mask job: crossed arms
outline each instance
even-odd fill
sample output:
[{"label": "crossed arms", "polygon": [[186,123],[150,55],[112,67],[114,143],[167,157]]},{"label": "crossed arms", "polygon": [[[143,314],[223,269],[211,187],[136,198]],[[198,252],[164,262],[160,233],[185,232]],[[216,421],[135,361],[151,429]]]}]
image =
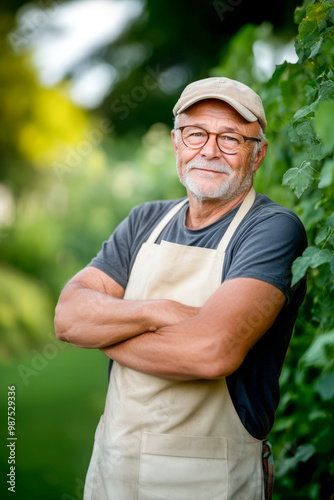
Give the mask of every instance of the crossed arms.
[{"label": "crossed arms", "polygon": [[128,367],[149,374],[177,380],[210,379],[227,376],[234,372],[241,364],[250,348],[257,342],[273,323],[285,302],[285,295],[271,284],[253,278],[239,278],[225,281],[201,308],[188,306],[172,300],[123,300],[124,289],[116,282],[103,272],[93,267],[87,267],[81,271],[67,284],[62,292],[56,308],[55,321],[55,330],[58,338],[79,347],[99,349],[112,359]]}]

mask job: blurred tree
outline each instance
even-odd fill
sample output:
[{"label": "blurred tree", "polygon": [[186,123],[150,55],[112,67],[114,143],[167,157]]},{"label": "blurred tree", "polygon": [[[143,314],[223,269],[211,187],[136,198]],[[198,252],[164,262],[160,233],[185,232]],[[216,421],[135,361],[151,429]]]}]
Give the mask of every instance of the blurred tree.
[{"label": "blurred tree", "polygon": [[6,180],[15,192],[24,188],[35,186],[38,181],[38,170],[48,167],[53,156],[52,152],[68,144],[70,145],[77,142],[88,123],[87,115],[72,104],[64,88],[53,89],[45,89],[38,85],[34,71],[26,56],[14,56],[7,41],[7,35],[13,29],[14,23],[13,17],[7,14],[0,17],[0,42],[2,49],[0,53],[0,110],[0,148],[2,156],[2,166],[0,176],[0,180]]},{"label": "blurred tree", "polygon": [[[148,0],[144,18],[138,20],[131,29],[110,46],[103,57],[119,71],[120,79],[101,107],[104,113],[108,114],[115,124],[117,133],[124,133],[129,130],[129,121],[125,119],[131,113],[131,126],[143,130],[156,121],[162,121],[170,126],[172,118],[171,111],[183,87],[192,80],[207,77],[211,68],[216,65],[232,35],[246,23],[260,24],[265,20],[271,22],[277,31],[289,39],[295,34],[295,28],[291,22],[292,12],[299,2],[293,0],[277,3],[274,10],[269,3],[261,4],[261,8],[254,8],[254,4],[240,0],[218,1],[208,2],[201,0],[180,2],[176,0],[158,2]],[[122,62],[119,54],[126,50],[130,51],[138,44],[142,47],[146,56],[140,65],[124,67],[118,66]],[[142,95],[149,94],[149,99],[142,99],[138,86],[143,88]]]},{"label": "blurred tree", "polygon": [[[127,133],[132,128],[143,134],[150,125],[158,121],[171,125],[171,110],[176,101],[182,87],[193,80],[206,77],[210,69],[217,64],[225,47],[232,35],[247,23],[260,24],[266,19],[273,25],[275,33],[288,40],[296,33],[292,18],[293,9],[299,4],[298,0],[286,0],[275,4],[275,8],[267,2],[255,7],[253,3],[241,0],[214,1],[196,0],[163,0],[159,2],[152,0],[146,0],[142,15],[130,24],[117,39],[79,58],[68,71],[66,76],[69,80],[97,62],[104,62],[116,69],[116,77],[110,92],[97,111],[113,121],[116,133],[121,134]],[[34,5],[18,1],[14,2],[4,1],[1,8],[14,13],[19,5],[26,8]],[[46,0],[34,4],[40,9],[48,9],[55,5],[62,6],[70,5],[71,2],[53,2]],[[50,36],[59,36],[59,25],[54,25],[51,20],[43,29]]]},{"label": "blurred tree", "polygon": [[0,140],[1,160],[0,183],[0,255],[2,263],[0,277],[0,328],[3,333],[0,351],[0,359],[7,360],[19,355],[26,354],[30,347],[44,341],[45,334],[53,328],[52,322],[54,298],[52,294],[52,277],[56,272],[51,271],[62,236],[60,228],[52,214],[52,189],[55,177],[54,160],[64,148],[77,143],[88,125],[88,119],[85,113],[78,109],[60,89],[43,89],[38,84],[27,57],[14,57],[6,40],[7,35],[14,25],[13,15],[5,14],[0,19],[0,43],[2,47],[0,54]]}]

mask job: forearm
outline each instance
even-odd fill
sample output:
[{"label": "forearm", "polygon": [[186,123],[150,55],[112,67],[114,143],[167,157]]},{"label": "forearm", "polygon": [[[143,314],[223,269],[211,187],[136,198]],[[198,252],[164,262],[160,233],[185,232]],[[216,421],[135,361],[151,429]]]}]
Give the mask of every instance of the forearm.
[{"label": "forearm", "polygon": [[[187,380],[199,378],[212,379],[228,376],[238,369],[250,349],[269,329],[283,306],[285,298],[282,292],[270,284],[250,278],[239,278],[241,279],[227,281],[212,295],[195,316],[171,326],[160,328],[155,332],[142,335],[103,350],[108,357],[130,368],[149,374],[177,380]],[[220,306],[224,303],[225,307]]]},{"label": "forearm", "polygon": [[107,356],[121,364],[141,372],[152,375],[175,380],[192,380],[200,378],[210,378],[206,376],[206,359],[210,359],[206,354],[208,342],[203,341],[203,335],[198,335],[196,331],[192,336],[182,329],[182,322],[176,325],[159,329],[155,332],[149,332],[126,341],[112,346],[101,349]]},{"label": "forearm", "polygon": [[195,313],[196,309],[173,301],[165,300],[126,300],[93,290],[77,284],[71,284],[63,291],[56,309],[55,326],[57,337],[79,347],[90,348],[101,348],[121,342],[146,332],[153,332],[159,328],[179,321],[188,316]]}]

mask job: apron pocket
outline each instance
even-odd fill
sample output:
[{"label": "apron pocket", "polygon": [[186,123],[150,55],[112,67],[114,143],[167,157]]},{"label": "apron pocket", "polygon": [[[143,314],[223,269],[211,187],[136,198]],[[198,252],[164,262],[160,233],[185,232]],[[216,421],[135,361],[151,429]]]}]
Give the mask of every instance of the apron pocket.
[{"label": "apron pocket", "polygon": [[160,434],[144,432],[142,438],[138,500],[226,500],[227,496],[227,442],[225,438],[194,436],[184,436],[165,434]]}]

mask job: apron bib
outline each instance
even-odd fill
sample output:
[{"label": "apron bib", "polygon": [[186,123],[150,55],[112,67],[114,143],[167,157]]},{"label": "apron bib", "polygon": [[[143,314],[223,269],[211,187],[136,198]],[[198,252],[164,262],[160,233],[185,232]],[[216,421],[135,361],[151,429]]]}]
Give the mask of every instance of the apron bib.
[{"label": "apron bib", "polygon": [[[93,452],[86,479],[84,500],[264,500],[262,459],[262,441],[251,436],[243,426],[230,398],[225,378],[214,380],[174,381],[138,372],[114,362],[110,378],[104,414],[101,418],[96,431]],[[166,215],[153,231],[138,253],[126,289],[124,299],[171,299],[193,306],[202,306],[205,302],[220,285],[226,248],[237,227],[254,202],[255,192],[253,187],[243,202],[216,249],[185,246],[164,241],[159,246],[155,242],[162,230],[188,200],[183,200]]]}]

